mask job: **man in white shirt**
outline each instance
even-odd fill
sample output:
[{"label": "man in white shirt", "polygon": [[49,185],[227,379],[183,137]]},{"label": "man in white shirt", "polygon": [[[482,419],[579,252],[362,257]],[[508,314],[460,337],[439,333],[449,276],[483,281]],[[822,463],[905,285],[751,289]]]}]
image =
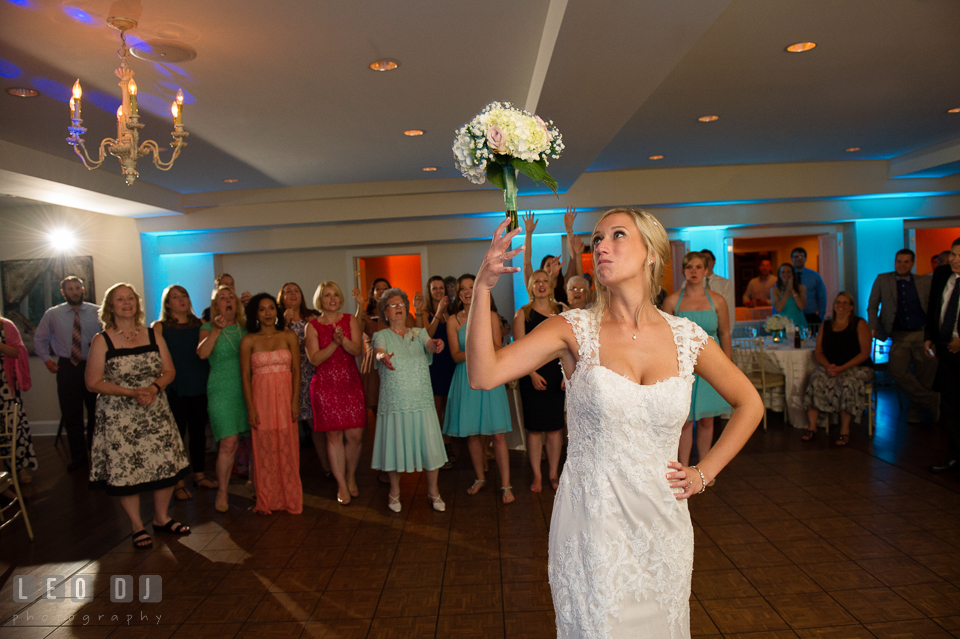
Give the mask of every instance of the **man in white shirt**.
[{"label": "man in white shirt", "polygon": [[734,290],[734,286],[732,281],[719,275],[714,274],[713,270],[716,260],[714,254],[708,249],[703,249],[699,252],[705,257],[706,263],[706,275],[704,281],[704,285],[707,290],[711,290],[720,294],[726,300],[730,321],[730,330],[733,331],[736,317]]},{"label": "man in white shirt", "polygon": [[749,307],[766,306],[771,306],[770,289],[776,285],[777,278],[772,273],[772,265],[770,259],[762,259],[758,268],[760,275],[751,279],[748,284],[743,296],[744,304]]},{"label": "man in white shirt", "polygon": [[957,329],[960,316],[960,237],[953,242],[949,257],[949,266],[939,266],[934,273],[931,286],[925,333],[925,348],[930,356],[937,355],[938,363],[935,389],[940,391],[941,402],[940,407],[941,423],[946,426],[948,434],[948,454],[945,461],[931,465],[928,470],[935,473],[950,472],[960,470],[960,391],[960,334]]}]

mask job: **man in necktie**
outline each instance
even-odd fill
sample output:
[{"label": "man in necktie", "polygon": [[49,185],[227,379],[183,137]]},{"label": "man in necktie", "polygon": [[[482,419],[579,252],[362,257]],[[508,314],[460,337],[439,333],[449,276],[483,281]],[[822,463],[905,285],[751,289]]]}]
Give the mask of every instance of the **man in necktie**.
[{"label": "man in necktie", "polygon": [[947,428],[949,435],[947,457],[944,461],[930,466],[930,471],[936,473],[960,470],[960,335],[958,331],[958,317],[960,313],[960,237],[952,243],[948,264],[935,269],[931,286],[925,334],[926,339],[925,346],[929,355],[938,357],[936,384],[941,396],[941,421]]},{"label": "man in necktie", "polygon": [[[49,371],[57,376],[57,389],[61,418],[67,433],[71,459],[67,469],[71,472],[87,466],[87,454],[94,427],[96,395],[87,390],[84,378],[87,356],[91,340],[102,328],[98,315],[100,307],[83,301],[85,290],[81,279],[72,275],[64,278],[61,283],[61,293],[66,301],[47,310],[40,321],[34,336],[35,352],[44,362]],[[84,435],[84,406],[87,411],[87,433]]]},{"label": "man in necktie", "polygon": [[803,247],[795,247],[791,253],[791,261],[801,284],[807,288],[807,304],[802,310],[809,324],[823,323],[827,306],[826,292],[824,283],[819,273],[806,267],[807,253]]},{"label": "man in necktie", "polygon": [[[881,341],[892,340],[889,356],[888,369],[898,388],[909,397],[908,422],[920,422],[922,413],[928,410],[933,422],[938,422],[940,397],[933,389],[937,363],[925,353],[924,336],[931,282],[931,276],[915,276],[912,272],[915,262],[915,253],[909,249],[900,249],[895,255],[895,271],[878,275],[873,285],[868,304],[868,321],[873,337]],[[910,370],[912,363],[914,372]]]}]

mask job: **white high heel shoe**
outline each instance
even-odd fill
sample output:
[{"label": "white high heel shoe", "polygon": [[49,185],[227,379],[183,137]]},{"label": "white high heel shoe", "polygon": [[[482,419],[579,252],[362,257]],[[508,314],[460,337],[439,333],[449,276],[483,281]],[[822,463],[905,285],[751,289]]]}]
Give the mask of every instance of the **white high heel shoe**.
[{"label": "white high heel shoe", "polygon": [[435,497],[428,494],[428,496],[432,504],[433,509],[438,512],[445,512],[445,504],[439,494]]},{"label": "white high heel shoe", "polygon": [[397,513],[401,512],[402,507],[400,500],[399,495],[395,497],[392,495],[388,495],[388,508],[393,512]]}]

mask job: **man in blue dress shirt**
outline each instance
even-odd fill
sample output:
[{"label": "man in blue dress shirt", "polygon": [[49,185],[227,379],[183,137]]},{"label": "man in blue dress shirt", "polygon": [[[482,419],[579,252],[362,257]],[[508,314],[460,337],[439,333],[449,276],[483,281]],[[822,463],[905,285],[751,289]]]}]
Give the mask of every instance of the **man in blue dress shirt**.
[{"label": "man in blue dress shirt", "polygon": [[[84,378],[87,357],[91,340],[103,328],[98,316],[99,306],[82,301],[85,289],[81,278],[72,275],[64,278],[61,283],[61,292],[66,302],[48,309],[44,314],[34,335],[35,351],[51,373],[56,374],[59,406],[66,431],[71,455],[71,463],[67,466],[70,472],[87,466],[87,453],[94,429],[96,394],[87,390]],[[88,433],[85,437],[83,415],[85,405],[87,410]]]},{"label": "man in blue dress shirt", "polygon": [[801,284],[805,286],[807,294],[807,303],[803,311],[808,323],[823,323],[827,307],[826,290],[821,276],[815,271],[805,268],[807,253],[803,247],[797,247],[791,251],[791,261]]}]

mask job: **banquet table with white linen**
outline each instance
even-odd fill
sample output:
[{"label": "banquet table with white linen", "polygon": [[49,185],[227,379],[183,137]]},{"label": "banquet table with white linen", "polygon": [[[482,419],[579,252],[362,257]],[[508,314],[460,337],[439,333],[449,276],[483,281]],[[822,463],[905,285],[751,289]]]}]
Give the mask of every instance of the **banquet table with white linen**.
[{"label": "banquet table with white linen", "polygon": [[816,368],[815,349],[815,339],[808,339],[801,349],[794,348],[792,339],[776,344],[771,337],[765,337],[764,342],[764,367],[767,372],[783,374],[785,379],[784,388],[768,389],[764,401],[766,408],[779,412],[785,412],[787,421],[795,428],[807,428],[806,410],[803,405],[803,397],[809,375]]}]

